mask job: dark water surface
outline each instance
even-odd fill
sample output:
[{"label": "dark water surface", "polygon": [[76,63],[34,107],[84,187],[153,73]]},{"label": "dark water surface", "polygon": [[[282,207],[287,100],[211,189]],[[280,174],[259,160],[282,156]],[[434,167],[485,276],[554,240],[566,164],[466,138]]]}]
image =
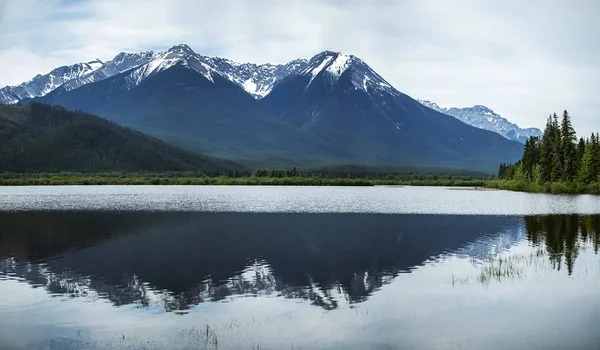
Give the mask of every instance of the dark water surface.
[{"label": "dark water surface", "polygon": [[[510,192],[423,189],[430,197],[430,213],[408,213],[410,208],[427,208],[414,189],[361,190],[308,188],[240,190],[239,201],[267,210],[167,210],[179,200],[186,209],[197,198],[196,207],[236,208],[230,187],[220,196],[214,187],[209,194],[178,195],[180,187],[173,193],[159,187],[150,199],[139,194],[150,189],[125,189],[121,196],[110,189],[87,188],[71,198],[61,188],[54,197],[45,187],[38,191],[39,210],[14,203],[26,203],[27,189],[9,193],[0,189],[0,215],[0,349],[365,349],[600,349],[600,207],[584,208],[585,215],[575,213],[581,204],[596,204],[594,197],[538,196],[533,211],[553,210],[545,215],[506,212],[526,206],[521,193],[498,208],[495,216],[486,205],[479,212],[468,203],[454,211],[470,208],[469,215],[450,214],[439,198],[459,202],[458,197],[484,202],[480,195],[498,203],[505,201]],[[328,204],[312,203],[313,212],[278,208],[276,204],[302,202],[309,198],[329,198]],[[110,195],[114,199],[93,210],[86,205]],[[408,210],[390,214],[381,203],[392,203]],[[125,205],[133,205],[132,192],[143,210],[118,210]],[[560,204],[568,214],[557,213]],[[86,203],[78,211],[75,203]]]}]

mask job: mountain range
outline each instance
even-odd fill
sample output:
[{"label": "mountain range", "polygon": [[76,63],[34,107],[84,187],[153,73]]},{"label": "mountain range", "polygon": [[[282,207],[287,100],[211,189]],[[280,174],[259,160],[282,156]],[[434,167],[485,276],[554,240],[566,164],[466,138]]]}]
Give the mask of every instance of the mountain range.
[{"label": "mountain range", "polygon": [[471,107],[459,108],[455,107],[449,108],[442,108],[434,102],[427,100],[417,100],[422,104],[437,111],[454,117],[472,126],[483,129],[495,132],[505,137],[510,140],[514,140],[523,143],[531,136],[542,136],[542,131],[537,128],[522,128],[502,117],[486,106],[476,105]]},{"label": "mountain range", "polygon": [[399,91],[356,56],[326,50],[308,60],[298,59],[282,65],[237,63],[221,58],[208,57],[197,54],[187,45],[178,45],[162,52],[121,53],[113,59],[82,73],[69,76],[59,73],[73,71],[73,66],[57,68],[50,73],[55,84],[39,88],[43,75],[19,87],[28,94],[14,95],[15,87],[1,89],[5,97],[11,91],[12,100],[1,100],[5,103],[36,101],[94,114],[125,126],[159,138],[179,147],[255,166],[304,166],[348,164],[433,166],[495,172],[500,162],[514,162],[521,157],[523,145],[489,131],[470,126],[455,118],[425,106]]}]

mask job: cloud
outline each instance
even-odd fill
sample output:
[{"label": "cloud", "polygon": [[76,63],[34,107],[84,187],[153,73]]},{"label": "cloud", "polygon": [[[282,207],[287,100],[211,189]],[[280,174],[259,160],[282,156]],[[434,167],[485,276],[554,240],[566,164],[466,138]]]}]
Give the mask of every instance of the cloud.
[{"label": "cloud", "polygon": [[594,17],[600,12],[600,3],[592,0],[503,1],[455,0],[422,1],[418,0],[365,2],[356,0],[220,1],[190,0],[24,0],[16,1],[0,0],[0,85],[15,84],[62,65],[98,58],[109,59],[121,51],[161,50],[179,43],[186,43],[201,54],[223,56],[237,61],[282,63],[300,57],[309,57],[326,48],[358,55],[397,88],[415,98],[431,99],[443,106],[464,106],[483,104],[522,126],[543,126],[547,114],[568,109],[580,134],[600,129],[596,113],[600,110],[600,102],[596,97],[600,91],[600,26]]}]

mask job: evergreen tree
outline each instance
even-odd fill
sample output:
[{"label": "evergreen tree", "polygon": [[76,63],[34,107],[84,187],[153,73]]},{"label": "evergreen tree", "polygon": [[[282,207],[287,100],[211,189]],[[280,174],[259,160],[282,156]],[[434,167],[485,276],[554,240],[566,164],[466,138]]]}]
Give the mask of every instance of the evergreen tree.
[{"label": "evergreen tree", "polygon": [[540,167],[540,179],[542,183],[548,182],[551,180],[552,166],[553,161],[552,142],[553,129],[552,122],[552,115],[547,120],[542,139],[540,147],[540,157],[539,161]]},{"label": "evergreen tree", "polygon": [[[531,137],[525,142],[523,157],[513,165],[501,164],[499,170],[499,177],[502,179],[531,181],[541,185],[550,182],[577,182],[587,185],[591,183],[600,182],[600,136],[597,132],[588,139],[581,138],[578,142],[568,111],[564,110],[560,124],[556,113],[549,116],[542,137]],[[585,187],[574,186],[569,188],[585,189]],[[589,187],[590,191],[594,191],[594,187]]]},{"label": "evergreen tree", "polygon": [[586,142],[583,137],[581,137],[577,146],[577,155],[578,163],[580,166],[585,152],[586,146]]},{"label": "evergreen tree", "polygon": [[534,167],[538,164],[539,160],[539,138],[532,136],[525,142],[524,152],[522,160],[524,177],[529,181],[533,180]]},{"label": "evergreen tree", "polygon": [[564,165],[564,158],[562,153],[561,144],[561,135],[559,123],[557,114],[555,112],[552,119],[551,140],[550,144],[551,150],[551,168],[551,181],[556,182],[561,180],[565,178]]},{"label": "evergreen tree", "polygon": [[590,183],[599,181],[600,169],[600,142],[598,134],[592,134],[590,140],[589,153],[586,161],[587,165],[587,175],[586,182]]},{"label": "evergreen tree", "polygon": [[568,181],[573,181],[577,175],[579,164],[577,149],[575,142],[577,141],[575,132],[572,125],[568,112],[564,110],[561,126],[561,140],[562,162],[563,166],[562,179]]},{"label": "evergreen tree", "polygon": [[587,146],[584,150],[584,155],[583,155],[579,171],[578,172],[578,177],[577,181],[581,183],[587,184],[589,183],[588,178],[589,180],[589,168],[588,170],[590,152],[591,148]]},{"label": "evergreen tree", "polygon": [[506,165],[505,163],[501,163],[499,167],[498,173],[498,177],[501,179],[506,179]]}]

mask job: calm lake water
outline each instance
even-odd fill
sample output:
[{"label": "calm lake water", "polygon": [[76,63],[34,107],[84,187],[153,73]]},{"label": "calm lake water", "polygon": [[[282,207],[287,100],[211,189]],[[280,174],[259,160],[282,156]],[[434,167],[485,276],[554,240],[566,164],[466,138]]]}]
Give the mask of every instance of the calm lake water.
[{"label": "calm lake water", "polygon": [[0,187],[0,349],[448,349],[600,349],[600,196],[560,196],[466,189],[416,187],[240,187],[102,186],[98,187]]}]

